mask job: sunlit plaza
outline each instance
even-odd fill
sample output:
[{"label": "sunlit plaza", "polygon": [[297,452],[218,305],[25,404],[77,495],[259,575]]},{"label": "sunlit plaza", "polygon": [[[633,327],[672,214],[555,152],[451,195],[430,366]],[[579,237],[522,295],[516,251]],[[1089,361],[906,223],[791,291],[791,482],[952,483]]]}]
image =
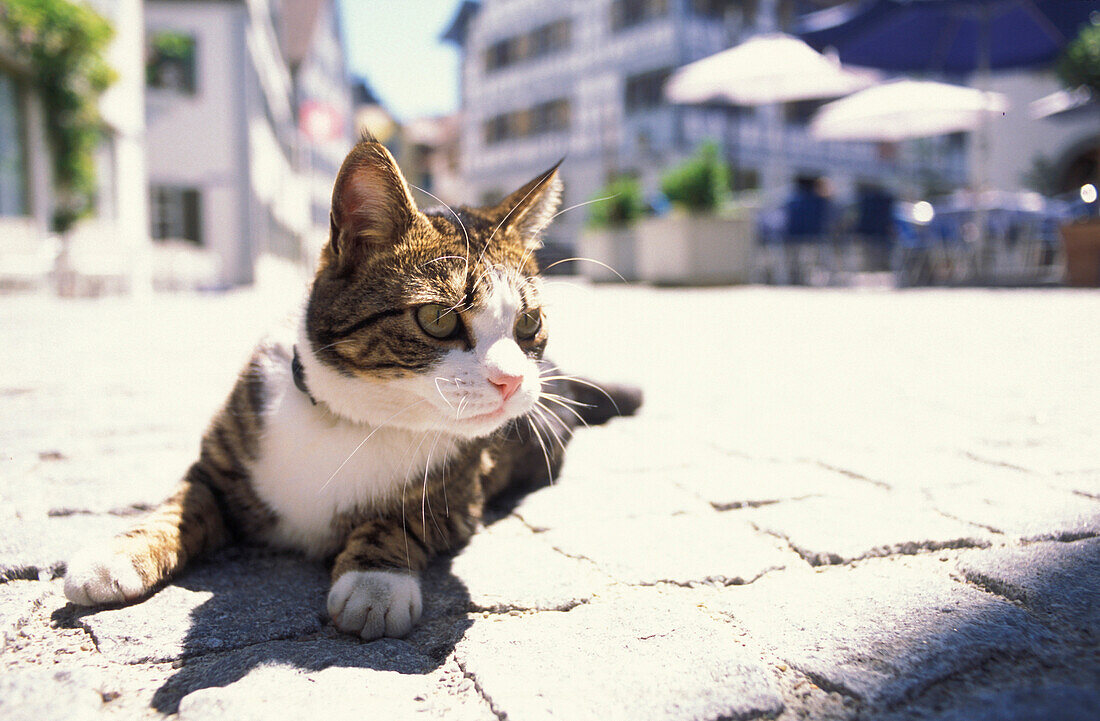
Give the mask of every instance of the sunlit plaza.
[{"label": "sunlit plaza", "polygon": [[[1099,180],[1100,3],[1046,0],[568,0],[426,0],[404,3],[310,0],[11,0],[0,7],[0,566],[0,719],[347,719],[882,719],[886,721],[1093,721],[1100,706],[1100,292]],[[637,385],[645,396],[638,412],[587,428],[545,417],[539,440],[566,453],[554,481],[494,502],[468,545],[435,558],[422,575],[423,617],[407,635],[368,641],[339,631],[325,603],[331,580],[325,563],[260,546],[236,545],[203,558],[135,603],[81,607],[64,595],[68,559],[147,518],[199,455],[199,441],[261,336],[301,310],[330,229],[333,182],[347,152],[364,131],[388,148],[419,208],[491,205],[559,162],[565,193],[538,251],[550,360],[593,383]],[[70,84],[51,84],[45,63],[60,63]]]}]

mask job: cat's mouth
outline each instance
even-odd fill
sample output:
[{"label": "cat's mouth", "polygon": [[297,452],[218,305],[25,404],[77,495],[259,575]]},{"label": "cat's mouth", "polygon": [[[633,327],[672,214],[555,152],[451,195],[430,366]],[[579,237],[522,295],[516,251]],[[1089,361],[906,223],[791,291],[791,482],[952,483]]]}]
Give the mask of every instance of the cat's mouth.
[{"label": "cat's mouth", "polygon": [[506,410],[506,404],[501,404],[497,409],[487,412],[461,418],[459,420],[467,422],[477,422],[477,423],[495,420],[501,420],[507,415]]},{"label": "cat's mouth", "polygon": [[472,414],[452,415],[450,422],[455,431],[463,435],[480,436],[490,434],[514,418],[521,416],[529,410],[524,403],[510,402],[504,402],[486,410],[476,409]]}]

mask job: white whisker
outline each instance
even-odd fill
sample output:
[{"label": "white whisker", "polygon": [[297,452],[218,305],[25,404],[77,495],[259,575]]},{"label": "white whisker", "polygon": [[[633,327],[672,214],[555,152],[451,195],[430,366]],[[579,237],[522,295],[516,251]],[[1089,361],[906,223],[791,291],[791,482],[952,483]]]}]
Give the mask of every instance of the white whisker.
[{"label": "white whisker", "polygon": [[[431,464],[431,457],[442,433],[442,426],[437,433],[432,445],[429,450],[425,464],[424,477],[422,489],[422,527],[426,529],[426,518],[429,505],[428,500],[428,480]],[[432,517],[433,523],[439,533],[440,537],[445,537],[436,520],[433,512]]]},{"label": "white whisker", "polygon": [[466,244],[466,257],[461,259],[467,264],[464,273],[469,273],[469,255],[470,245],[469,236],[466,228],[459,215],[445,202],[433,194],[426,190],[410,183],[409,185],[431,197],[442,204],[455,218],[463,232]]},{"label": "white whisker", "polygon": [[[407,563],[411,566],[411,561],[409,557],[408,536],[406,521],[406,503],[405,505],[409,479],[413,466],[411,461],[407,468],[403,481],[401,497],[401,510],[402,534],[405,545]],[[414,456],[419,450],[431,430],[427,430],[421,436],[414,452]],[[409,446],[406,450],[405,455],[402,459],[402,463],[408,457],[409,451],[412,447],[411,441]]]},{"label": "white whisker", "polygon": [[593,263],[603,267],[615,274],[617,277],[625,283],[628,282],[620,273],[608,264],[590,258],[578,257],[571,257],[554,262],[547,266],[544,270],[548,271],[550,269],[562,263],[577,261],[584,261]]},{"label": "white whisker", "polygon": [[548,474],[548,478],[551,484],[553,483],[553,474],[548,450],[530,414],[526,414],[524,417],[527,421],[539,444],[543,452]]},{"label": "white whisker", "polygon": [[591,382],[574,376],[564,375],[556,376],[540,376],[540,380],[564,380],[581,384],[594,389],[602,394],[611,402],[617,413],[621,415],[621,411],[618,407],[613,397],[606,392],[603,388]]},{"label": "white whisker", "polygon": [[324,490],[340,471],[373,435],[386,426],[393,419],[412,408],[422,403],[426,402],[426,399],[421,399],[401,409],[386,419],[379,425],[372,429],[368,434],[356,447],[323,484],[319,490]]},{"label": "white whisker", "polygon": [[[565,446],[560,437],[550,424],[546,416],[548,412],[544,407],[537,405],[531,409],[545,422],[544,429],[557,441],[559,446],[564,453]],[[556,419],[561,423],[560,419]]]},{"label": "white whisker", "polygon": [[570,406],[588,408],[594,408],[594,405],[581,402],[558,394],[542,392],[540,393],[540,397],[558,401],[569,404]]},{"label": "white whisker", "polygon": [[588,427],[589,425],[578,412],[564,401],[546,394],[544,394],[540,397],[550,401],[564,408],[575,416],[582,425]]},{"label": "white whisker", "polygon": [[315,354],[336,346],[342,344],[356,342],[352,339],[345,339],[343,340],[339,340],[324,346],[313,351]]},{"label": "white whisker", "polygon": [[550,219],[551,221],[564,213],[577,208],[591,204],[613,199],[619,197],[620,193],[615,195],[594,199],[573,205],[557,212]]},{"label": "white whisker", "polygon": [[443,392],[439,385],[441,381],[444,382],[455,382],[457,387],[457,381],[449,381],[448,379],[440,377],[436,377],[434,380],[435,387],[440,396],[448,406],[449,408],[454,409],[454,407]]}]

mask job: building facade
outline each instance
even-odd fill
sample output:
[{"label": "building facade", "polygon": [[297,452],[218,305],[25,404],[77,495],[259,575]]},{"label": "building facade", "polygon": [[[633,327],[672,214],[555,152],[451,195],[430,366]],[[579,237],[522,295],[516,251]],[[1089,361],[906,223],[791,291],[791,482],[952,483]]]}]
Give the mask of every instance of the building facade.
[{"label": "building facade", "polygon": [[[97,102],[104,131],[95,158],[97,191],[92,215],[79,221],[66,235],[64,246],[51,232],[57,201],[50,148],[45,135],[44,111],[28,58],[18,57],[0,41],[0,284],[40,285],[55,271],[64,270],[69,292],[98,292],[103,289],[126,290],[149,286],[149,246],[144,143],[144,82],[142,57],[143,9],[141,0],[90,0],[89,6],[110,23],[115,33],[105,55],[117,78]],[[66,250],[58,266],[60,250]],[[78,275],[87,282],[80,286]]]},{"label": "building facade", "polygon": [[[491,201],[564,158],[565,207],[593,199],[608,180],[622,174],[636,175],[649,190],[658,188],[660,174],[692,153],[704,140],[717,140],[734,166],[740,187],[760,186],[763,174],[778,168],[785,177],[801,173],[828,175],[842,189],[863,182],[885,182],[898,170],[895,150],[867,144],[817,142],[809,137],[807,123],[814,107],[810,102],[783,107],[782,142],[768,137],[768,110],[669,105],[663,98],[663,86],[670,74],[680,66],[730,47],[756,30],[783,27],[800,13],[828,3],[763,0],[566,0],[549,4],[535,0],[465,0],[444,37],[460,45],[463,55],[461,85],[462,108],[461,167],[468,186],[464,202]],[[936,152],[934,162],[923,161],[948,183],[960,181],[964,170],[961,152]],[[552,225],[547,239],[570,246],[586,217],[582,210],[565,214]]]},{"label": "building facade", "polygon": [[33,74],[25,59],[18,57],[10,50],[0,45],[0,231],[9,236],[17,226],[35,230],[44,235],[50,226],[52,185],[49,153],[44,129],[42,101],[33,83]]},{"label": "building facade", "polygon": [[253,282],[258,260],[266,254],[308,264],[327,228],[327,208],[332,179],[352,136],[350,93],[334,3],[327,0],[148,0],[146,7],[146,106],[151,234],[155,240],[184,240],[210,251],[217,260],[215,285],[228,286]]}]

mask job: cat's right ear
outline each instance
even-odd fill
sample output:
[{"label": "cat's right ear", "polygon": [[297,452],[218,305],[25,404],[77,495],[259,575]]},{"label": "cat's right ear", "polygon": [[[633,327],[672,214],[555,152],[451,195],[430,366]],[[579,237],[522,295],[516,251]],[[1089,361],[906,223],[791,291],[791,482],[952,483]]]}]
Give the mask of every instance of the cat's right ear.
[{"label": "cat's right ear", "polygon": [[325,251],[328,255],[327,260],[339,262],[343,266],[381,246],[392,244],[404,234],[418,212],[408,186],[395,161],[387,149],[372,138],[367,137],[353,148],[342,165],[334,185],[330,217],[330,239]]}]

